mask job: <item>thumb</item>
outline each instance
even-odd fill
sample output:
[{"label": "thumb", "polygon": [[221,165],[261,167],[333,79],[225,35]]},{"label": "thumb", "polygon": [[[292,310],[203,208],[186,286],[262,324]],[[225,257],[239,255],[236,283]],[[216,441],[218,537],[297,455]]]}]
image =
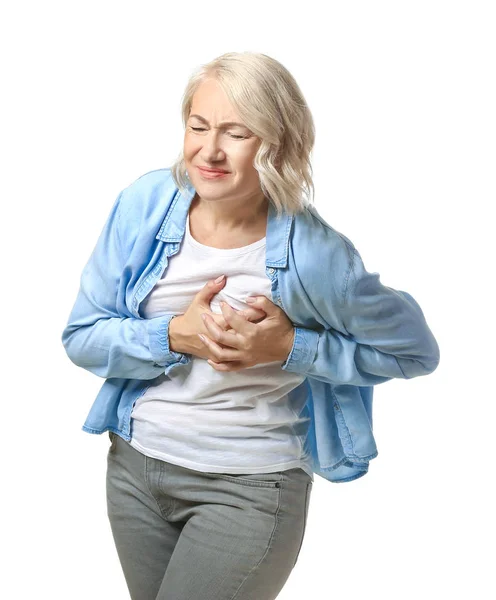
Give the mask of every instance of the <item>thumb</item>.
[{"label": "thumb", "polygon": [[223,275],[215,280],[211,280],[206,283],[203,289],[199,293],[201,300],[206,302],[210,300],[213,296],[219,292],[226,283],[226,277]]}]

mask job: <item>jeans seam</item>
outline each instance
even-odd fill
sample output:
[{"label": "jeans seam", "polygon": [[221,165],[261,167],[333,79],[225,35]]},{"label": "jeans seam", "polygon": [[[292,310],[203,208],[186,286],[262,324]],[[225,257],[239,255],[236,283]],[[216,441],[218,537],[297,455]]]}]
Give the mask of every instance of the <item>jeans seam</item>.
[{"label": "jeans seam", "polygon": [[313,482],[307,483],[305,499],[304,514],[304,524],[303,529],[302,536],[293,566],[293,569],[297,562],[302,546],[305,534],[307,521],[307,517],[309,501],[310,493],[310,488]]},{"label": "jeans seam", "polygon": [[[162,516],[166,521],[168,520],[166,515],[163,510],[159,502],[153,493],[150,487],[148,479],[148,457],[144,455],[145,463],[145,483],[148,490],[151,496],[155,502]],[[162,470],[161,472],[159,482],[159,488],[162,475]]]}]

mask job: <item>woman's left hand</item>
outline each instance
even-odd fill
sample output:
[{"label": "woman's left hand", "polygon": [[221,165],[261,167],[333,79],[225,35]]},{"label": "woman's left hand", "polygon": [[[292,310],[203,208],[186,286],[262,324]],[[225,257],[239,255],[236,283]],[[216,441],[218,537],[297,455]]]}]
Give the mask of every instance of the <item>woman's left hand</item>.
[{"label": "woman's left hand", "polygon": [[213,368],[219,371],[235,371],[243,369],[262,363],[268,363],[278,361],[285,362],[291,351],[294,340],[294,326],[283,310],[273,303],[266,296],[255,296],[255,302],[249,303],[251,307],[264,311],[267,315],[262,321],[255,323],[246,320],[225,302],[221,302],[221,309],[225,320],[230,327],[230,331],[223,331],[208,314],[202,313],[206,329],[210,332],[210,337],[200,336],[203,342],[210,349],[212,357],[208,362]]}]

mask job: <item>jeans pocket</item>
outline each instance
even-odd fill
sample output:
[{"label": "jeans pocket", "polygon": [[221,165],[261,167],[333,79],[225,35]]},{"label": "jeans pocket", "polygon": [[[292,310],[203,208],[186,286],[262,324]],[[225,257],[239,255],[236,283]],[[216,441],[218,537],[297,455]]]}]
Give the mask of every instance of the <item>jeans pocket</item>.
[{"label": "jeans pocket", "polygon": [[304,516],[303,531],[300,543],[295,560],[293,566],[295,566],[299,556],[303,542],[305,534],[307,521],[308,517],[309,503],[313,482],[311,481],[307,484],[305,497]]},{"label": "jeans pocket", "polygon": [[240,485],[251,487],[271,488],[276,489],[280,488],[283,477],[281,472],[274,472],[270,473],[244,474],[235,474],[215,473],[215,477]]}]

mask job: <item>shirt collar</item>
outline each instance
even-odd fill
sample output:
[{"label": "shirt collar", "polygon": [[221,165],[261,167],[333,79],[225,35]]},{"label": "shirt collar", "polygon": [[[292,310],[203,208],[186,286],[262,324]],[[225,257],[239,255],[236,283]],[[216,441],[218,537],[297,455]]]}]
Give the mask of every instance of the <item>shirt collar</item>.
[{"label": "shirt collar", "polygon": [[[275,207],[269,202],[266,237],[266,267],[286,268],[288,260],[289,238],[294,217],[285,211],[278,217]],[[185,234],[187,214],[196,191],[192,184],[188,183],[185,190],[181,191],[176,188],[176,193],[157,235],[156,239],[166,242],[181,242]]]}]

